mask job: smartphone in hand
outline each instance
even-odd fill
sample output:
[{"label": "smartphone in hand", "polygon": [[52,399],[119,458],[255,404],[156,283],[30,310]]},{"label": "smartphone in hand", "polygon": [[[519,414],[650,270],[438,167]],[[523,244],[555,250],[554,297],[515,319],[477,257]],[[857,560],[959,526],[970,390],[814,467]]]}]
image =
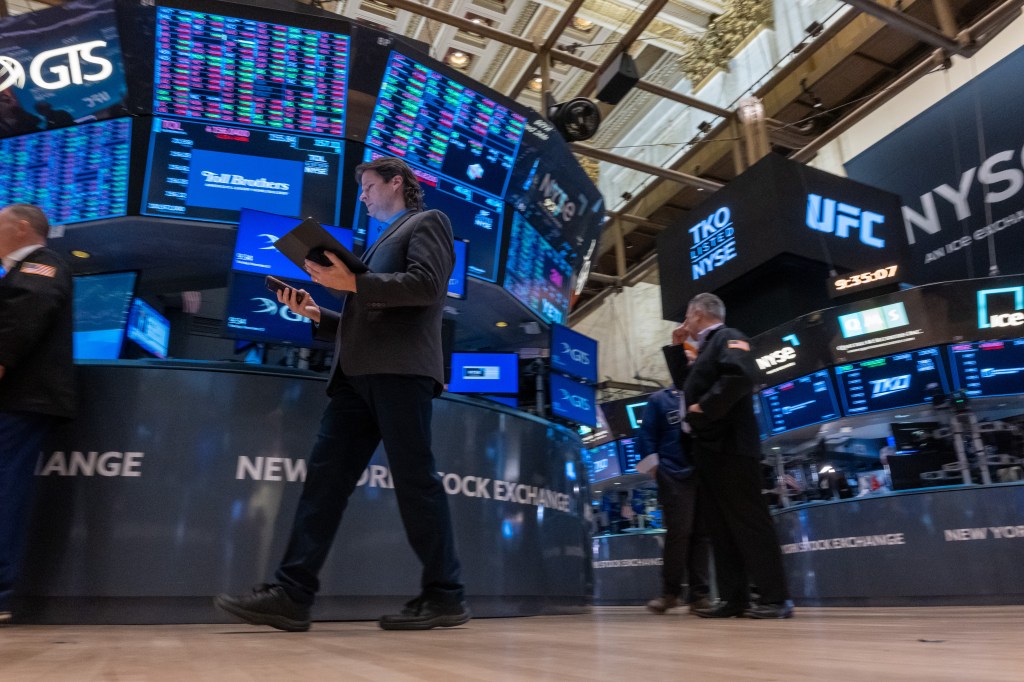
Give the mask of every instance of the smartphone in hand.
[{"label": "smartphone in hand", "polygon": [[[294,287],[275,277],[266,275],[265,282],[267,289],[276,293],[291,290],[295,291]],[[301,304],[306,295],[299,292],[297,302]]]}]

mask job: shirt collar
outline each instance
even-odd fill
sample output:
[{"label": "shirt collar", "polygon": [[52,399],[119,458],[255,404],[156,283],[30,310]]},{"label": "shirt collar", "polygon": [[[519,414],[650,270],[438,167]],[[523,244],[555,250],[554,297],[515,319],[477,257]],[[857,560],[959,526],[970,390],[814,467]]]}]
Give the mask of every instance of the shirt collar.
[{"label": "shirt collar", "polygon": [[9,272],[20,262],[32,253],[45,246],[41,244],[33,244],[10,252],[7,256],[2,259],[2,264],[5,271]]},{"label": "shirt collar", "polygon": [[382,221],[383,229],[382,231],[385,230],[392,225],[395,221],[406,213],[411,210],[407,208],[403,208],[388,218]]},{"label": "shirt collar", "polygon": [[707,338],[711,331],[719,328],[724,326],[724,322],[720,322],[715,324],[714,324],[707,327],[698,333],[697,338],[698,344],[698,348],[702,349]]}]

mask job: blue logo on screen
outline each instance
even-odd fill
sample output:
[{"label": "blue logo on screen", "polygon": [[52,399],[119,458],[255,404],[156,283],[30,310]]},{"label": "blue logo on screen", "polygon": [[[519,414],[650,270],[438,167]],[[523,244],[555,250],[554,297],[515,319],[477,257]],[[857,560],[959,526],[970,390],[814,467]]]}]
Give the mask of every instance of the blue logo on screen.
[{"label": "blue logo on screen", "polygon": [[858,229],[860,242],[875,248],[884,248],[885,240],[874,236],[873,230],[876,225],[881,225],[886,220],[883,215],[862,209],[849,204],[838,202],[833,199],[824,199],[821,195],[809,194],[807,203],[806,224],[812,229],[845,238],[849,236],[851,229]]},{"label": "blue logo on screen", "polygon": [[905,390],[910,389],[911,378],[910,374],[873,380],[869,380],[872,387],[872,397],[881,397]]},{"label": "blue logo on screen", "polygon": [[186,203],[190,206],[231,210],[238,210],[244,207],[281,214],[298,215],[301,209],[303,162],[210,151],[197,149],[192,151]]},{"label": "blue logo on screen", "polygon": [[839,316],[838,320],[843,338],[849,338],[865,334],[869,334],[908,325],[909,321],[904,305],[902,302]]},{"label": "blue logo on screen", "polygon": [[989,315],[988,300],[989,296],[1000,294],[1013,295],[1013,311],[1024,311],[1024,286],[997,289],[981,290],[977,292],[978,310],[978,325],[979,329],[998,327],[1011,327],[1024,325],[1024,314],[1019,312]]},{"label": "blue logo on screen", "polygon": [[551,359],[552,367],[583,380],[593,382],[597,380],[597,341],[578,333],[558,324],[552,324],[551,349]]},{"label": "blue logo on screen", "polygon": [[626,406],[627,413],[631,426],[634,431],[640,428],[642,424],[642,419],[643,411],[647,404],[647,401],[631,404]]},{"label": "blue logo on screen", "polygon": [[574,381],[556,374],[550,374],[552,411],[555,415],[578,423],[596,426],[595,391],[592,387],[579,384]]},{"label": "blue logo on screen", "polygon": [[735,234],[730,208],[722,207],[705,219],[688,230],[692,238],[690,253],[693,280],[695,281],[737,256]]}]

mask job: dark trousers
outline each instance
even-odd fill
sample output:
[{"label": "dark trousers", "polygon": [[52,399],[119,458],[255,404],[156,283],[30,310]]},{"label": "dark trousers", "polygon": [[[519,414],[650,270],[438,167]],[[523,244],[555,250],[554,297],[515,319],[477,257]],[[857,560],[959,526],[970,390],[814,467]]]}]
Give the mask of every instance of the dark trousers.
[{"label": "dark trousers", "polygon": [[26,413],[0,412],[0,611],[9,611],[12,593],[25,545],[32,493],[34,489],[33,473],[42,440],[52,424],[53,418],[46,415]]},{"label": "dark trousers", "polygon": [[751,582],[759,588],[762,603],[778,603],[789,598],[781,552],[772,519],[761,493],[760,463],[756,458],[703,450],[698,442],[695,447],[697,469],[702,493],[701,501],[713,547],[717,587],[720,599],[733,604],[746,604],[749,600],[749,587]]},{"label": "dark trousers", "polygon": [[662,568],[663,594],[680,597],[684,578],[688,585],[687,602],[694,602],[709,595],[709,574],[710,542],[699,515],[697,483],[694,478],[678,480],[668,475],[659,467],[656,474],[659,503],[662,509],[664,525],[666,529]]},{"label": "dark trousers", "polygon": [[285,555],[274,577],[295,601],[311,605],[319,588],[318,574],[328,553],[350,497],[378,445],[383,441],[403,525],[409,542],[423,566],[421,585],[423,595],[441,601],[462,600],[462,587],[447,496],[437,472],[431,448],[431,424],[434,381],[428,377],[400,375],[369,375],[349,377],[332,397],[323,415],[319,434],[308,461],[306,477]]}]

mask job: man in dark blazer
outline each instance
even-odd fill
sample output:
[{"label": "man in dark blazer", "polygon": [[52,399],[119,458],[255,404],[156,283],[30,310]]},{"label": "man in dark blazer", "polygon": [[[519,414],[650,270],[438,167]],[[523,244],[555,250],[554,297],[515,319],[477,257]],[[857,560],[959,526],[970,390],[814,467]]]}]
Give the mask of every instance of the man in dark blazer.
[{"label": "man in dark blazer", "polygon": [[471,618],[465,603],[448,502],[431,450],[432,401],[443,389],[442,315],[447,286],[454,263],[453,234],[448,218],[438,210],[423,211],[422,192],[410,168],[398,158],[383,157],[355,168],[368,215],[388,225],[362,257],[370,271],[355,275],[334,253],[328,253],[329,267],[305,261],[314,282],[346,294],[341,314],[320,307],[304,290],[279,292],[278,299],[295,312],[313,320],[315,338],[335,341],[335,355],[327,389],[330,398],[307,468],[307,474],[285,555],[271,584],[257,586],[249,596],[216,598],[220,607],[246,621],[292,631],[308,630],[310,609],[319,586],[318,577],[349,498],[378,444],[383,441],[407,538],[423,566],[420,595],[406,604],[402,612],[379,619],[383,629],[416,630],[462,625]]},{"label": "man in dark blazer", "polygon": [[72,338],[72,276],[69,266],[53,251],[45,247],[50,224],[39,207],[23,204],[14,204],[0,210],[0,256],[5,274],[0,280],[0,625],[11,619],[11,596],[25,542],[33,481],[33,471],[44,435],[57,420],[74,417],[75,405]]},{"label": "man in dark blazer", "polygon": [[[753,405],[757,373],[748,338],[737,330],[724,326],[725,306],[719,297],[704,292],[690,300],[685,321],[673,334],[674,345],[665,349],[671,373],[680,377],[686,362],[682,341],[688,333],[698,341],[698,354],[685,378],[686,422],[692,435],[694,458],[702,493],[701,500],[713,546],[719,603],[694,613],[705,618],[725,618],[744,615],[753,618],[788,618],[793,615],[779,545],[770,514],[761,494],[760,441]],[[750,581],[758,587],[761,596],[758,603],[750,607]]]}]

